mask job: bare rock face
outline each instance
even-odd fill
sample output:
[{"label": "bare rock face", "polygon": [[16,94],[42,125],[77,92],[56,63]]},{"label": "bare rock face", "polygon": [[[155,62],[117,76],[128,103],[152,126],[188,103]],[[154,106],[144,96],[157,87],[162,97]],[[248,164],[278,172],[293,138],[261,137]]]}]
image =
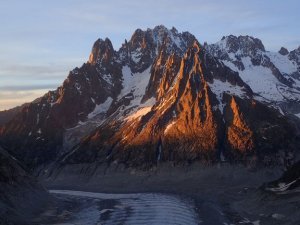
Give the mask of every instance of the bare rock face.
[{"label": "bare rock face", "polygon": [[253,133],[252,131],[247,124],[241,111],[234,97],[232,97],[231,100],[230,104],[230,108],[232,115],[232,119],[227,131],[228,142],[232,148],[242,153],[252,150],[254,146],[253,139]]},{"label": "bare rock face", "polygon": [[289,52],[286,48],[282,47],[281,48],[279,51],[280,54],[283,55],[288,55],[289,53]]},{"label": "bare rock face", "polygon": [[114,50],[111,42],[107,37],[104,41],[100,39],[99,39],[94,43],[91,54],[90,54],[88,62],[89,64],[94,65],[104,63],[110,63],[110,62],[114,56]]},{"label": "bare rock face", "polygon": [[289,59],[295,62],[298,66],[299,69],[300,63],[300,45],[298,48],[290,52],[289,56],[288,54]]},{"label": "bare rock face", "polygon": [[[282,72],[274,61],[274,56],[267,52],[259,39],[246,36],[231,36],[223,38],[219,44],[201,46],[193,35],[187,32],[179,33],[174,27],[170,30],[161,25],[152,29],[136,30],[129,41],[125,42],[119,50],[115,51],[109,39],[98,39],[94,44],[88,62],[70,72],[68,77],[58,89],[50,92],[26,106],[9,122],[2,127],[0,133],[0,142],[10,147],[12,154],[33,168],[56,161],[65,164],[91,162],[124,164],[129,166],[150,167],[162,161],[171,161],[175,163],[188,163],[197,160],[211,163],[220,160],[269,164],[279,163],[283,155],[294,154],[299,140],[294,124],[286,117],[280,114],[276,108],[291,93],[297,99],[297,90],[295,78]],[[266,89],[270,88],[270,92],[254,89],[266,80]],[[297,51],[281,57],[292,57],[297,62]],[[271,76],[270,80],[256,78],[261,74]],[[249,73],[249,68],[253,69],[261,68],[253,73]],[[275,99],[279,94],[283,99]]]}]

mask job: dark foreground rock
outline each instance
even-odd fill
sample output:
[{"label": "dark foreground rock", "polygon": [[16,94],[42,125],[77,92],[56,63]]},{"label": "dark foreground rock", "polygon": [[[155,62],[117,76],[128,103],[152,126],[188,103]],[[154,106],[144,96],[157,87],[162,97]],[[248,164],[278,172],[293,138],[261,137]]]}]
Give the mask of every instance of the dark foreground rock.
[{"label": "dark foreground rock", "polygon": [[265,185],[265,190],[281,194],[295,192],[300,192],[300,161],[293,165],[286,171],[283,174],[280,178]]},{"label": "dark foreground rock", "polygon": [[0,224],[18,225],[27,224],[33,224],[32,219],[42,211],[53,200],[48,193],[38,182],[38,181],[27,173],[19,162],[17,161],[4,150],[0,147]]}]

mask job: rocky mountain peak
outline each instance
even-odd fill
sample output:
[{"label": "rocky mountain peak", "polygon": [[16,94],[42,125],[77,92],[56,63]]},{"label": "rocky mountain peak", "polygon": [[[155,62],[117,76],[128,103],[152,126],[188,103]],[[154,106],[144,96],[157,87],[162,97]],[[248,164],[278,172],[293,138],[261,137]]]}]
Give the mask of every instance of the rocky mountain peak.
[{"label": "rocky mountain peak", "polygon": [[222,38],[221,42],[218,43],[224,48],[227,48],[229,53],[232,52],[232,53],[236,53],[240,50],[240,54],[250,55],[254,55],[257,51],[261,51],[264,52],[265,48],[260,39],[249,36],[248,35],[244,36],[238,36],[230,35]]},{"label": "rocky mountain peak", "polygon": [[172,27],[171,30],[172,33],[177,34],[178,32],[178,30],[174,27]]},{"label": "rocky mountain peak", "polygon": [[124,53],[123,56],[131,58],[131,60],[128,60],[136,64],[139,63],[142,58],[155,58],[160,52],[162,48],[169,53],[173,52],[177,52],[182,55],[185,53],[186,48],[192,44],[196,38],[191,34],[187,32],[179,33],[174,27],[170,30],[164,26],[160,25],[152,29],[148,28],[148,29],[144,31],[140,29],[137,29],[132,36],[129,42],[125,45],[119,50]]},{"label": "rocky mountain peak", "polygon": [[[204,45],[205,49],[213,56],[223,61],[222,62],[233,70],[239,72],[240,76],[253,88],[256,93],[260,94],[268,101],[273,101],[276,99],[286,99],[288,98],[295,99],[293,92],[298,93],[291,90],[296,82],[290,77],[284,76],[288,74],[298,78],[297,68],[297,64],[298,57],[296,52],[290,52],[287,57],[279,53],[266,51],[260,39],[249,36],[237,36],[231,35],[222,38],[222,40],[214,44],[208,45]],[[270,92],[266,92],[264,86],[269,86],[270,84],[269,80],[274,80],[275,83],[271,85],[272,87]],[[259,79],[261,83],[265,83],[265,85],[257,85]],[[284,85],[284,88],[279,89],[275,87]],[[288,66],[283,66],[284,63]],[[285,50],[284,54],[286,54]]]},{"label": "rocky mountain peak", "polygon": [[[99,39],[94,43],[88,63],[71,71],[64,83],[55,92],[50,92],[25,108],[1,129],[0,140],[12,149],[18,159],[22,159],[28,164],[35,166],[53,161],[66,154],[62,162],[93,162],[98,160],[119,162],[134,165],[148,165],[163,160],[173,160],[177,161],[203,159],[216,160],[221,150],[226,157],[232,155],[232,159],[237,159],[245,154],[255,154],[262,149],[262,145],[273,150],[279,146],[274,137],[265,145],[266,139],[283,127],[275,125],[281,122],[288,128],[293,127],[284,119],[280,119],[276,110],[272,110],[255,99],[259,95],[272,100],[276,97],[272,92],[269,96],[263,90],[253,91],[252,87],[260,87],[255,80],[274,82],[275,90],[278,84],[282,85],[286,83],[286,79],[274,65],[260,40],[249,36],[227,36],[214,45],[201,45],[193,35],[187,32],[178,32],[175,28],[169,29],[161,25],[147,30],[137,29],[129,40],[125,42],[119,50],[115,51],[109,39]],[[268,79],[264,79],[265,73],[269,68],[270,72]],[[280,140],[288,140],[283,131]],[[288,54],[298,56],[298,51]],[[249,86],[253,80],[256,86]],[[266,156],[263,151],[260,156]],[[263,126],[270,126],[269,130]],[[262,80],[257,79],[262,76]]]},{"label": "rocky mountain peak", "polygon": [[289,56],[289,60],[290,59],[297,63],[299,68],[300,68],[300,45],[298,48],[290,52]]},{"label": "rocky mountain peak", "polygon": [[99,38],[93,45],[91,53],[89,57],[88,63],[92,65],[98,64],[102,62],[107,62],[111,61],[111,60],[114,55],[114,50],[111,41],[107,38],[104,40],[103,40]]},{"label": "rocky mountain peak", "polygon": [[282,55],[288,55],[289,53],[289,52],[286,48],[282,47],[281,48],[278,52]]}]

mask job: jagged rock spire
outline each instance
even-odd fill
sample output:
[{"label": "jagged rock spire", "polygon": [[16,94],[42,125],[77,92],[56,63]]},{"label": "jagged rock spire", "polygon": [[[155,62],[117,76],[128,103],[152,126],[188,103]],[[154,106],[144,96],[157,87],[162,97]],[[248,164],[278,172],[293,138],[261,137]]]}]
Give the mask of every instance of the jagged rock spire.
[{"label": "jagged rock spire", "polygon": [[95,42],[92,48],[91,54],[90,54],[88,62],[89,63],[93,65],[94,65],[103,61],[107,62],[110,61],[114,54],[114,50],[111,42],[107,37],[105,40],[99,39]]}]

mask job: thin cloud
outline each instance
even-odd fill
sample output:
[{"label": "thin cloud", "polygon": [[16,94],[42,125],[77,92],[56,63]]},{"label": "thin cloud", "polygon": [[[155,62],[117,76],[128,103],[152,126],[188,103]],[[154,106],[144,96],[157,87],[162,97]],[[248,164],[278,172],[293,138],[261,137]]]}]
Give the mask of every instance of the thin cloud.
[{"label": "thin cloud", "polygon": [[57,84],[40,84],[38,85],[25,85],[7,86],[0,86],[0,96],[1,98],[1,93],[6,92],[23,91],[38,90],[45,89],[50,90],[55,89],[57,88]]},{"label": "thin cloud", "polygon": [[[6,82],[10,82],[11,78],[14,78],[17,82],[19,79],[24,80],[30,80],[35,81],[44,80],[48,80],[53,83],[62,82],[67,76],[70,71],[76,67],[74,66],[79,66],[83,64],[84,60],[77,59],[73,60],[69,59],[70,60],[61,60],[61,65],[52,64],[44,65],[38,65],[40,64],[35,65],[16,63],[7,62],[6,60],[0,60],[0,81]],[[1,87],[1,82],[0,85]]]},{"label": "thin cloud", "polygon": [[43,75],[44,74],[63,73],[65,70],[65,66],[56,66],[46,65],[48,66],[42,65],[25,65],[16,64],[12,65],[9,65],[1,67],[1,74],[22,74],[20,73],[27,74],[39,74]]},{"label": "thin cloud", "polygon": [[8,91],[0,92],[0,111],[9,109],[27,102],[30,102],[40,97],[48,91],[47,89],[40,89],[40,90],[20,91]]}]

